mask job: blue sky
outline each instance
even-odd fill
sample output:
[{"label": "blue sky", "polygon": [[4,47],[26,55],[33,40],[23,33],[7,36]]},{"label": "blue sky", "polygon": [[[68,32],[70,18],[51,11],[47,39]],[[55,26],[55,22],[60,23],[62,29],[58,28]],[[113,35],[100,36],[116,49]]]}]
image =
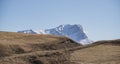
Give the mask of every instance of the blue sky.
[{"label": "blue sky", "polygon": [[120,38],[120,0],[0,0],[0,31],[14,31],[14,32],[19,30],[32,29],[37,30],[41,29],[52,28],[57,26],[61,24],[81,24],[83,27],[89,38],[96,41],[97,40],[115,39],[116,39]]}]

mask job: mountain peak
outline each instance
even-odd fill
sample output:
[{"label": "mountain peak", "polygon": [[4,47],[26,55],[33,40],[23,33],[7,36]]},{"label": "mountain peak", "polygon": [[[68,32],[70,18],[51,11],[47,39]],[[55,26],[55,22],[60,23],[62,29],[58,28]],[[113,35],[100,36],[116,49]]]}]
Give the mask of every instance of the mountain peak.
[{"label": "mountain peak", "polygon": [[41,30],[38,32],[31,30],[17,31],[20,33],[22,32],[25,33],[33,34],[31,33],[36,34],[49,34],[61,36],[65,36],[79,43],[84,45],[89,44],[93,41],[90,41],[87,36],[84,32],[82,26],[79,24],[72,24],[74,25],[68,24],[63,24],[61,25],[60,25],[57,27],[49,29]]},{"label": "mountain peak", "polygon": [[63,27],[70,26],[68,27],[73,26],[83,27],[79,24],[62,24],[57,27]]}]

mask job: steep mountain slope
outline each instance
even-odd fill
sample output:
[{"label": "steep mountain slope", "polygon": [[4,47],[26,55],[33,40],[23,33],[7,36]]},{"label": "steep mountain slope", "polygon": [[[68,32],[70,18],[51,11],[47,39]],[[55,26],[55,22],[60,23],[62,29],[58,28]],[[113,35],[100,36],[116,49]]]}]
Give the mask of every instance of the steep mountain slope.
[{"label": "steep mountain slope", "polygon": [[55,28],[43,30],[37,31],[37,32],[32,30],[28,30],[18,31],[18,33],[22,33],[33,34],[49,34],[61,36],[65,36],[83,45],[89,44],[93,42],[92,41],[88,39],[87,35],[85,34],[81,25],[77,24],[72,25],[68,24],[64,24],[66,25],[61,25]]}]

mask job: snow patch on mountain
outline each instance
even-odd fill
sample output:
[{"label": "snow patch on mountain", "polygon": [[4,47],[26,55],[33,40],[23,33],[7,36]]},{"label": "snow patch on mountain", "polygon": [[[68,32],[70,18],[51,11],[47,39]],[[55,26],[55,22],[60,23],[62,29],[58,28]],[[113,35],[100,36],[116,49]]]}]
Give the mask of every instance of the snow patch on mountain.
[{"label": "snow patch on mountain", "polygon": [[41,30],[37,31],[33,31],[37,33],[35,34],[46,34],[45,31],[46,30]]}]

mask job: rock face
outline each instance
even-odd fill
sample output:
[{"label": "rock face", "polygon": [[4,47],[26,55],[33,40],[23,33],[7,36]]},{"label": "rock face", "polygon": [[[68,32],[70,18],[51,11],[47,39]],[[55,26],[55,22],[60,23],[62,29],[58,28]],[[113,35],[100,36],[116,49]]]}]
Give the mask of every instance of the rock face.
[{"label": "rock face", "polygon": [[65,36],[83,45],[89,44],[93,42],[92,41],[88,39],[87,35],[85,34],[81,25],[77,24],[72,25],[68,24],[64,24],[66,25],[60,25],[57,27],[51,29],[47,29],[38,31],[29,30],[17,31],[20,33],[35,34],[49,34],[61,36]]}]

